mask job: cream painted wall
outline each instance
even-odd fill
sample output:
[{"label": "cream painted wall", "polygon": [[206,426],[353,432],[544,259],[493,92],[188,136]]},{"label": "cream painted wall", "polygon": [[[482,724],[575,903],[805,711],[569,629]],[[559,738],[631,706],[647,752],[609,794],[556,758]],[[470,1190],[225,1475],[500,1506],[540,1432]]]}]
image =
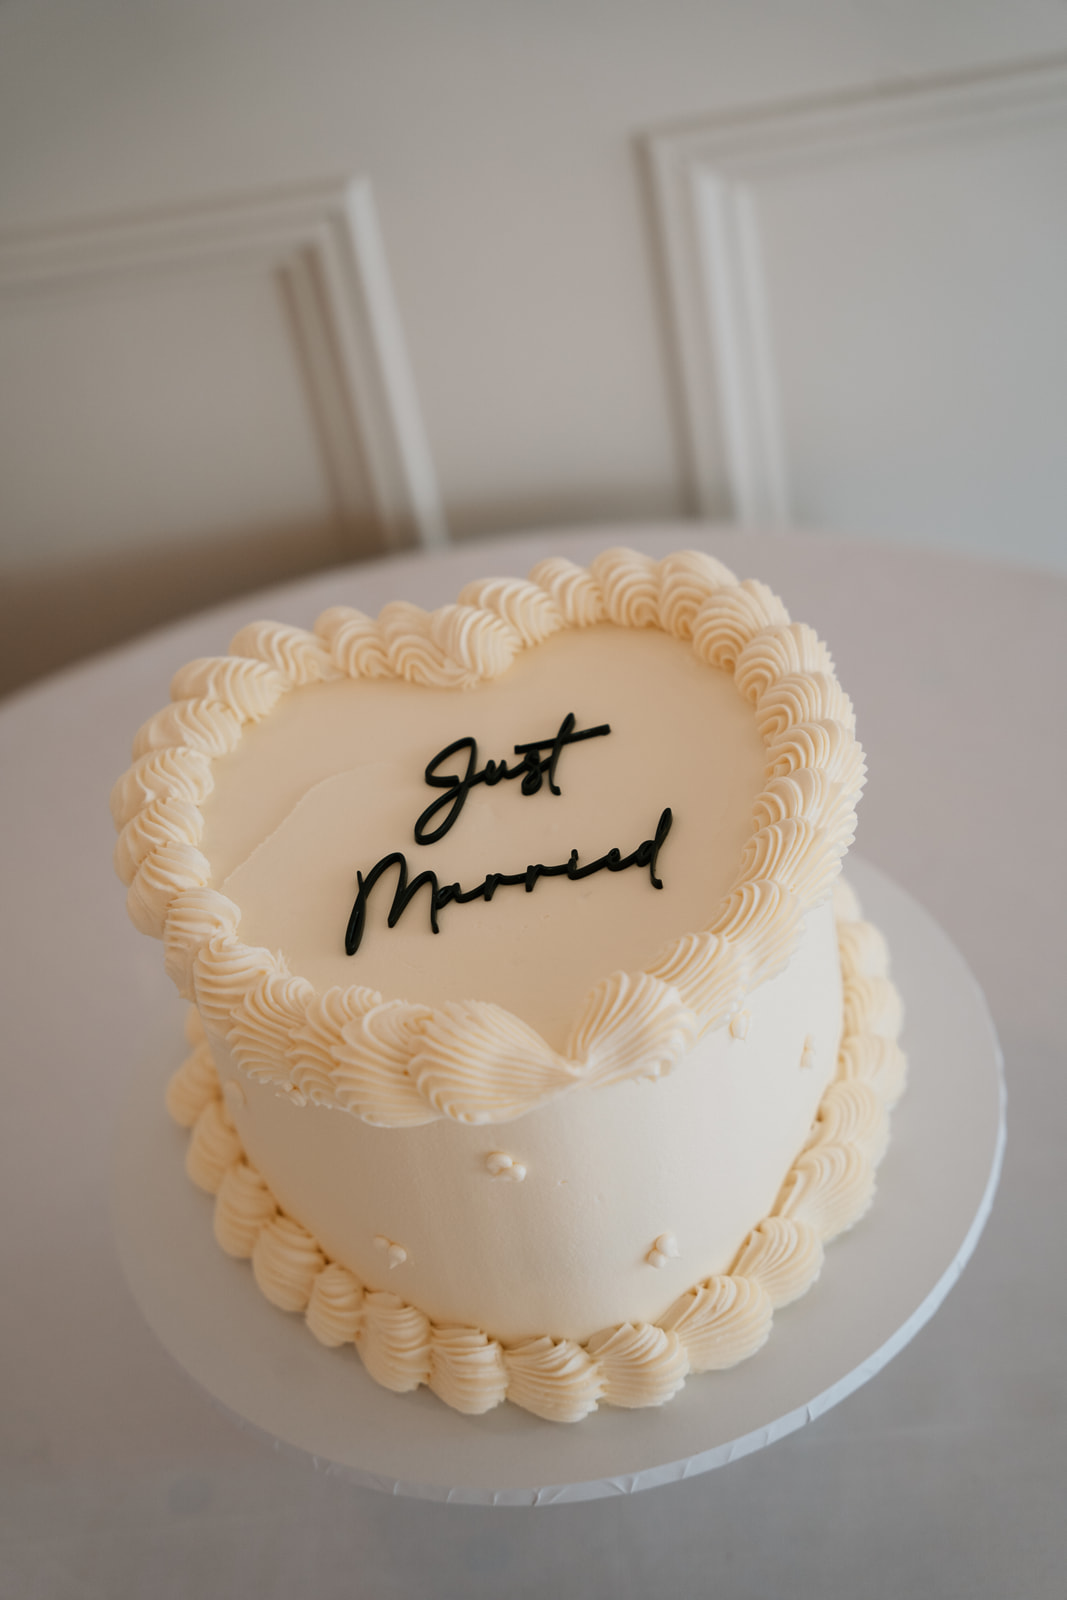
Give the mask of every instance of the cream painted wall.
[{"label": "cream painted wall", "polygon": [[[539,523],[684,514],[693,508],[684,465],[685,439],[650,202],[637,149],[641,135],[688,118],[907,77],[993,65],[1067,49],[1067,9],[1057,0],[803,0],[625,0],[535,4],[415,0],[6,0],[0,7],[0,230],[17,241],[30,231],[342,178],[369,179],[429,460],[453,538]],[[121,461],[122,431],[83,460],[84,479],[36,515],[27,475],[0,502],[0,536],[9,589],[19,600],[0,620],[9,642],[5,681],[59,663],[64,649],[40,643],[40,617],[70,616],[75,649],[90,648],[186,606],[341,556],[355,548],[314,473],[308,443],[293,440],[288,467],[275,450],[258,486],[254,450],[207,510],[181,507],[181,491],[105,507]],[[32,433],[43,486],[62,468],[64,437],[77,427],[69,384],[50,409],[37,366]],[[12,380],[5,420],[10,459],[25,459],[27,418]],[[159,423],[179,454],[193,435],[164,407]],[[69,573],[94,600],[74,628]],[[196,581],[179,581],[183,538],[197,547]],[[224,312],[222,289],[203,302],[203,329]],[[283,504],[287,511],[268,527],[262,484]],[[279,396],[265,428],[284,431],[288,400]],[[139,522],[152,549],[130,558]],[[89,502],[80,520],[69,509],[82,492]],[[233,498],[247,484],[247,521]],[[99,332],[83,334],[89,364]],[[253,299],[239,313],[253,327]]]}]

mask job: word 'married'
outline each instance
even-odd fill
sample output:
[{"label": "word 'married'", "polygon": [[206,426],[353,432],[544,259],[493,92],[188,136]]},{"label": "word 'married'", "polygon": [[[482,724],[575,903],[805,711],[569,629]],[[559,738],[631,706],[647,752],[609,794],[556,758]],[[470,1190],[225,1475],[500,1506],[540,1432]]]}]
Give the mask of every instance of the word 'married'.
[{"label": "word 'married'", "polygon": [[407,861],[403,852],[393,852],[380,859],[366,876],[357,871],[358,892],[346,930],[345,947],[347,955],[354,955],[359,948],[364,932],[368,899],[376,884],[387,871],[396,867],[398,874],[387,922],[392,929],[418,892],[425,887],[430,891],[428,905],[430,928],[435,935],[439,932],[438,912],[449,903],[463,904],[480,899],[489,902],[498,888],[523,885],[529,894],[541,878],[564,877],[571,881],[578,881],[603,870],[618,872],[634,867],[647,867],[651,884],[656,890],[664,887],[656,871],[659,853],[670,831],[673,819],[671,808],[665,808],[661,814],[654,836],[645,840],[625,857],[617,847],[587,864],[581,865],[577,849],[572,850],[567,861],[553,865],[533,864],[518,873],[489,873],[481,883],[466,891],[457,883],[441,885],[435,871],[423,871],[409,882]]}]

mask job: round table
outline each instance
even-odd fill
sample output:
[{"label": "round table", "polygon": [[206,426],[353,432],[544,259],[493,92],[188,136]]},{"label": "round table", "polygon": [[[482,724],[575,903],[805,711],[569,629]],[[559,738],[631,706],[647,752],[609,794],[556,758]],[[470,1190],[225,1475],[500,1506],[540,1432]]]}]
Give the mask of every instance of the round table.
[{"label": "round table", "polygon": [[[216,609],[47,681],[0,707],[4,1001],[7,1032],[0,1175],[4,1187],[0,1535],[0,1594],[51,1596],[389,1596],[695,1596],[969,1596],[1042,1600],[1062,1593],[1067,1537],[1060,1501],[1067,1476],[1067,1286],[1059,1221],[1061,1148],[1067,1117],[1060,969],[1067,946],[1065,853],[1057,803],[1066,782],[1067,581],[978,561],[799,535],[768,540],[690,523],[538,533],[336,571]],[[127,1292],[113,1243],[108,1200],[112,1150],[128,1062],[172,1057],[179,1013],[154,944],[133,932],[112,866],[108,787],[127,762],[131,731],[165,700],[171,672],[191,656],[219,652],[241,623],[264,613],[305,625],[338,601],[372,612],[396,596],[437,605],[480,573],[521,574],[548,552],[583,561],[614,542],[659,554],[694,545],[769,583],[830,641],[870,759],[858,847],[926,905],[964,953],[984,989],[1006,1051],[1010,1136],[998,1203],[971,1265],[937,1316],[881,1376],[812,1426],[721,1471],[632,1498],[506,1512],[386,1498],[272,1450],[216,1410],[155,1342]]]}]

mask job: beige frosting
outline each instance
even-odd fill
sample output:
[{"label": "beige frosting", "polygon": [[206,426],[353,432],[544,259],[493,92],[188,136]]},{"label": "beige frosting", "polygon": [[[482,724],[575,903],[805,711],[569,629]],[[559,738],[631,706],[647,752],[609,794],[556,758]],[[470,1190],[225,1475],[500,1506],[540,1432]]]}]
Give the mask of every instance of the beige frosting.
[{"label": "beige frosting", "polygon": [[[354,1342],[373,1378],[398,1392],[426,1383],[450,1405],[473,1414],[487,1410],[504,1398],[549,1420],[578,1421],[602,1402],[624,1406],[659,1405],[675,1394],[688,1373],[727,1368],[755,1353],[769,1335],[774,1311],[806,1292],[820,1272],[824,1242],[859,1219],[870,1201],[886,1113],[902,1086],[905,1064],[894,1034],[877,1032],[894,1020],[883,1014],[842,1035],[835,1071],[821,1098],[808,1140],[789,1169],[774,1207],[747,1234],[726,1270],[691,1283],[661,1313],[648,1320],[626,1319],[581,1341],[544,1335],[534,1338],[492,1338],[480,1328],[437,1321],[399,1295],[369,1288],[349,1269],[332,1260],[307,1229],[278,1216],[274,1201],[240,1149],[217,1181],[216,1234],[230,1253],[251,1256],[260,1286],[277,1305],[305,1311],[309,1328],[326,1345]],[[206,1039],[202,1038],[169,1087],[169,1105],[186,1124],[191,1108],[220,1104],[221,1087]],[[837,937],[845,986],[855,977],[858,948],[885,982],[884,944],[875,928],[859,921],[854,896],[838,894]]]},{"label": "beige frosting", "polygon": [[[501,1125],[438,1117],[409,1126],[377,1126],[329,1108],[292,1106],[269,1081],[250,1081],[234,1048],[211,1040],[222,1081],[243,1080],[248,1104],[233,1116],[250,1163],[265,1176],[280,1206],[311,1229],[331,1259],[342,1262],[365,1284],[401,1294],[437,1323],[473,1324],[511,1342],[548,1332],[580,1341],[622,1321],[651,1321],[694,1280],[728,1272],[744,1236],[774,1207],[782,1179],[810,1130],[835,1067],[843,1011],[832,908],[828,901],[813,911],[789,967],[748,996],[751,1026],[742,1046],[722,1027],[693,1042],[670,1074],[659,1078],[622,1074],[614,1084],[584,1083]],[[521,1184],[494,1179],[487,1158],[503,1150],[526,1169]],[[673,1234],[678,1250],[656,1266],[648,1258],[658,1238]],[[375,1242],[379,1235],[405,1249],[405,1262],[392,1268]],[[813,1036],[813,1066],[801,1067],[807,1036]],[[413,1118],[427,1102],[412,1095]]]},{"label": "beige frosting", "polygon": [[[433,614],[399,601],[373,619],[344,606],[323,613],[312,633],[265,621],[241,630],[228,656],[195,660],[174,676],[173,703],[138,732],[132,769],[115,785],[116,863],[136,926],[164,940],[166,968],[207,1029],[168,1096],[173,1113],[191,1129],[189,1176],[217,1195],[216,1232],[224,1250],[247,1256],[268,1299],[303,1312],[324,1343],[355,1341],[369,1372],[395,1390],[426,1384],[458,1410],[483,1411],[505,1396],[552,1419],[576,1420],[598,1404],[661,1404],[691,1371],[732,1364],[763,1343],[774,1307],[801,1293],[820,1268],[822,1240],[849,1223],[867,1201],[886,1136],[885,1109],[903,1086],[899,1002],[886,974],[884,946],[844,899],[838,939],[829,894],[852,835],[865,764],[827,648],[765,588],[692,551],[659,561],[618,549],[581,568],[557,558],[538,564],[527,581],[485,579]],[[393,929],[386,926],[394,873],[374,891],[359,951],[343,950],[358,872],[403,849],[409,868],[473,890],[489,874],[635,851],[669,808],[674,819],[657,861],[661,891],[643,867],[499,888],[490,901],[443,904],[434,936],[424,888]],[[414,818],[440,793],[424,781],[425,762],[457,737],[477,738],[477,763],[515,761],[514,744],[551,738],[568,711],[582,730],[608,722],[612,733],[563,748],[556,776],[562,794],[523,794],[516,779],[472,788],[454,829],[427,847],[413,841]]]}]

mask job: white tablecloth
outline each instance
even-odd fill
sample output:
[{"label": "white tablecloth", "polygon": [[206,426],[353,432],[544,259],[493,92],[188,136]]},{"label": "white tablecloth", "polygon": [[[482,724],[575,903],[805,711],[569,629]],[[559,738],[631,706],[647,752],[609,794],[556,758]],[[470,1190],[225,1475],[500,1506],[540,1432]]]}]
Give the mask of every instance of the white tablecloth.
[{"label": "white tablecloth", "polygon": [[[1061,1219],[1067,1132],[1064,793],[1067,788],[1067,582],[979,562],[800,536],[765,541],[689,524],[532,535],[336,572],[205,614],[50,681],[0,707],[2,962],[6,1032],[0,1170],[3,1188],[0,1440],[0,1596],[34,1597],[312,1596],[521,1597],[878,1597],[1062,1600],[1067,1570],[1067,1278]],[[372,612],[392,597],[439,604],[479,573],[521,573],[547,552],[582,560],[619,541],[656,554],[696,544],[771,585],[830,641],[870,759],[858,847],[925,903],[961,948],[984,987],[1005,1048],[1009,1094],[1009,1148],[998,1203],[974,1260],[936,1318],[883,1374],[829,1415],[770,1449],[707,1476],[637,1497],[541,1510],[489,1511],[390,1499],[317,1472],[239,1429],[184,1378],[142,1323],[118,1268],[108,1214],[109,1158],[124,1075],[135,1062],[173,1054],[181,1010],[162,972],[158,947],[132,931],[112,869],[107,790],[127,761],[131,731],[166,699],[170,673],[190,656],[221,651],[239,624],[264,613],[307,625],[324,606],[342,601]]]}]

